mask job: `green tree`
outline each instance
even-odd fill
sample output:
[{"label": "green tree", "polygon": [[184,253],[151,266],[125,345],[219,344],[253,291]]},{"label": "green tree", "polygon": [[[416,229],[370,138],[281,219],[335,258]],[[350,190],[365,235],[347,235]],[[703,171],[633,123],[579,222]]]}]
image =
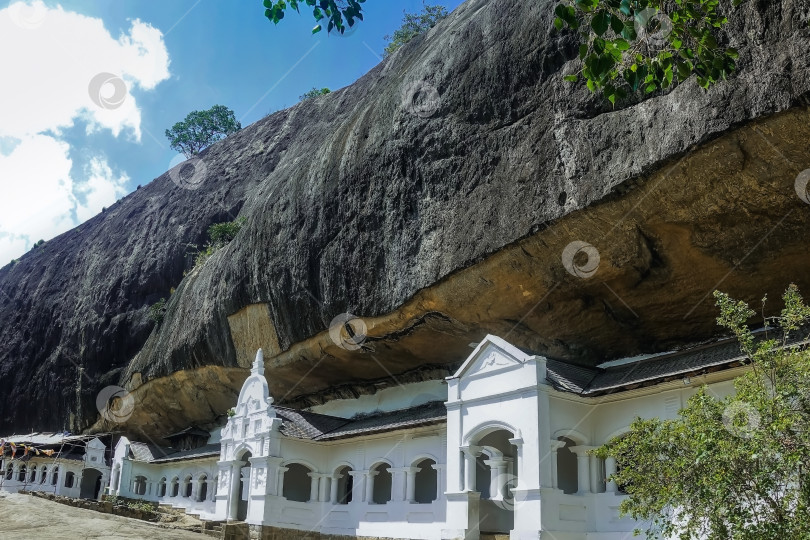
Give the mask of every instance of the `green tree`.
[{"label": "green tree", "polygon": [[302,101],[309,99],[315,98],[320,96],[328,94],[331,92],[330,89],[325,87],[320,89],[314,87],[300,96],[299,95],[299,100]]},{"label": "green tree", "polygon": [[222,105],[215,105],[211,109],[203,111],[191,111],[184,120],[175,124],[172,128],[165,131],[165,135],[169,139],[171,148],[182,153],[188,158],[193,157],[212,144],[241,129],[241,125],[232,110]]},{"label": "green tree", "polygon": [[630,495],[619,507],[622,513],[649,524],[645,531],[648,537],[754,540],[784,538],[810,538],[810,391],[810,352],[806,345],[796,345],[810,320],[810,308],[804,304],[797,288],[792,284],[783,296],[785,306],[779,316],[764,318],[771,329],[765,337],[755,337],[746,324],[755,313],[748,305],[719,292],[714,293],[721,313],[717,323],[734,332],[751,368],[735,381],[735,394],[721,399],[714,398],[706,387],[691,398],[676,420],[636,419],[628,434],[601,447],[594,453],[601,457],[614,456],[620,468],[611,478]]},{"label": "green tree", "polygon": [[566,0],[555,7],[555,27],[559,30],[566,28],[576,30],[579,35],[579,56],[581,66],[578,74],[568,75],[565,79],[574,82],[582,76],[591,92],[601,91],[612,104],[632,93],[647,94],[672,87],[696,74],[698,83],[705,88],[725,78],[736,69],[737,51],[723,43],[721,29],[728,21],[726,13],[742,0],[654,0]]},{"label": "green tree", "polygon": [[352,27],[358,20],[363,21],[362,5],[366,0],[262,0],[265,8],[265,16],[275,24],[283,19],[287,8],[289,7],[300,13],[299,6],[304,4],[312,9],[313,16],[317,24],[312,30],[313,34],[320,32],[322,28],[321,21],[326,20],[328,34],[334,29],[342,35],[348,27]]},{"label": "green tree", "polygon": [[403,11],[403,18],[401,27],[392,34],[383,37],[389,42],[384,51],[384,56],[388,56],[415,37],[425,32],[434,26],[448,15],[446,8],[441,5],[430,5],[423,2],[423,10],[419,13],[407,13]]}]

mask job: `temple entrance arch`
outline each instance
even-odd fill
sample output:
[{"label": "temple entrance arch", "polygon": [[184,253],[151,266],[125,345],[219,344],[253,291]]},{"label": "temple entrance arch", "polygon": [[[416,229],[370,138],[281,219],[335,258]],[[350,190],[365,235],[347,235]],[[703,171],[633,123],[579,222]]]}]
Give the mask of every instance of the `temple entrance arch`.
[{"label": "temple entrance arch", "polygon": [[502,428],[498,428],[485,431],[471,438],[471,443],[468,448],[475,456],[474,490],[480,494],[479,531],[489,533],[509,533],[514,527],[514,519],[515,497],[512,491],[518,484],[517,467],[518,449],[512,442],[515,436],[512,432]]},{"label": "temple entrance arch", "polygon": [[234,519],[238,521],[246,521],[249,507],[249,500],[251,468],[250,460],[252,453],[248,450],[244,450],[236,459],[237,465],[234,469],[235,476],[231,484],[231,495],[232,507]]},{"label": "temple entrance arch", "polygon": [[80,498],[85,499],[98,499],[100,493],[102,472],[93,468],[85,468],[82,472],[80,487]]}]

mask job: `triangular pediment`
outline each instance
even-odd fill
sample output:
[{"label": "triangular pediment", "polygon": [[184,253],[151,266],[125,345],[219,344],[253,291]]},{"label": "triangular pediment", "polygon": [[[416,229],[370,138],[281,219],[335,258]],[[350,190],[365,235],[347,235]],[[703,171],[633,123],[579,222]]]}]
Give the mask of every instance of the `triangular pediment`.
[{"label": "triangular pediment", "polygon": [[469,377],[493,373],[522,365],[529,358],[527,354],[497,336],[488,335],[477,345],[475,349],[453,376],[453,378]]}]

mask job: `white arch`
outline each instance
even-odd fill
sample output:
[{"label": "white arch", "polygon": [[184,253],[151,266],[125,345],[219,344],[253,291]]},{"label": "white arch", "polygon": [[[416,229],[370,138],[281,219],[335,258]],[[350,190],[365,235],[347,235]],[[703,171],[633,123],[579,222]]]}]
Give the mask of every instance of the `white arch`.
[{"label": "white arch", "polygon": [[502,429],[511,432],[514,438],[520,438],[520,430],[506,422],[499,420],[492,420],[481,423],[469,430],[462,440],[465,446],[472,443],[472,441],[480,439],[492,432]]},{"label": "white arch", "polygon": [[573,440],[576,444],[581,445],[589,445],[589,439],[586,435],[574,429],[560,429],[555,432],[553,436],[554,440],[559,440],[560,437],[564,437]]},{"label": "white arch", "polygon": [[423,453],[418,455],[410,460],[410,466],[416,466],[420,462],[427,459],[434,461],[435,465],[439,463],[438,459],[432,455],[427,453]]},{"label": "white arch", "polygon": [[609,434],[606,438],[606,442],[610,442],[614,439],[618,438],[630,432],[631,428],[629,425],[618,429]]},{"label": "white arch", "polygon": [[295,463],[303,465],[308,468],[309,468],[311,472],[317,472],[318,468],[311,463],[303,459],[299,458],[292,458],[281,462],[281,466],[285,467],[291,464],[295,464]]},{"label": "white arch", "polygon": [[356,469],[350,462],[346,461],[341,461],[333,467],[332,468],[333,474],[337,474],[340,469],[344,467],[348,467],[354,471]]},{"label": "white arch", "polygon": [[251,453],[251,457],[257,456],[257,453],[250,442],[244,441],[238,445],[234,448],[232,455],[234,459],[241,459],[240,455],[243,455],[246,451]]},{"label": "white arch", "polygon": [[373,461],[371,466],[369,466],[369,470],[371,470],[378,466],[383,464],[387,464],[389,467],[394,468],[394,467],[393,463],[389,460],[385,458],[379,458],[374,461]]}]

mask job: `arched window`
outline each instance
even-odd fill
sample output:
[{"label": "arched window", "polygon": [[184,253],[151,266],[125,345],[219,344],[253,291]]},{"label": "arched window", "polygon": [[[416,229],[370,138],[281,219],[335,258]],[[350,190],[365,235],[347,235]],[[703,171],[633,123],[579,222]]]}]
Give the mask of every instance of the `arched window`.
[{"label": "arched window", "polygon": [[21,482],[25,482],[26,479],[27,471],[26,465],[22,464],[24,465],[21,465],[18,471],[18,481]]},{"label": "arched window", "polygon": [[178,477],[174,477],[171,483],[171,489],[170,496],[173,497],[177,497],[179,493],[179,481]]},{"label": "arched window", "polygon": [[354,477],[349,474],[352,470],[350,466],[343,466],[336,471],[337,475],[340,475],[340,479],[332,480],[337,482],[337,504],[348,504],[352,499],[353,483]]},{"label": "arched window", "polygon": [[287,500],[301,502],[308,502],[310,497],[311,478],[307,474],[313,471],[305,465],[298,463],[293,463],[286,466],[288,470],[284,473],[282,494]]},{"label": "arched window", "polygon": [[46,482],[48,469],[46,465],[43,465],[40,475],[40,484],[44,484]]},{"label": "arched window", "polygon": [[6,468],[6,472],[5,477],[6,480],[13,480],[13,467],[12,463],[9,463]]},{"label": "arched window", "polygon": [[420,469],[414,475],[414,482],[415,486],[414,495],[414,502],[422,504],[427,504],[433,502],[437,497],[437,480],[438,482],[437,470],[431,467],[437,463],[431,459],[423,459],[414,465]]},{"label": "arched window", "polygon": [[197,501],[200,502],[205,501],[207,496],[207,482],[208,480],[206,475],[201,475],[198,480],[198,492]]},{"label": "arched window", "polygon": [[183,485],[183,497],[187,498],[191,496],[192,492],[192,478],[189,474],[184,480]]},{"label": "arched window", "polygon": [[74,472],[70,471],[68,471],[65,476],[65,482],[64,487],[67,488],[72,488],[74,485],[75,480],[75,476]]},{"label": "arched window", "polygon": [[33,465],[30,470],[29,477],[29,483],[33,483],[36,479],[37,467],[36,465]]},{"label": "arched window", "polygon": [[146,477],[142,476],[143,475],[139,475],[135,477],[134,486],[134,494],[144,496],[146,492],[146,487],[147,481]]},{"label": "arched window", "polygon": [[57,486],[58,482],[59,468],[57,465],[53,470],[52,477],[51,485],[56,486]]},{"label": "arched window", "polygon": [[165,497],[166,493],[167,486],[166,485],[166,478],[164,477],[159,481],[158,490],[158,496],[161,497]]},{"label": "arched window", "polygon": [[392,484],[392,475],[390,471],[390,466],[386,463],[381,463],[372,468],[372,472],[377,472],[373,479],[373,485],[372,502],[376,504],[384,504],[391,500]]},{"label": "arched window", "polygon": [[577,456],[569,449],[577,444],[574,441],[565,437],[560,437],[557,439],[565,444],[557,450],[557,486],[566,494],[573,494],[578,492],[578,471]]}]

